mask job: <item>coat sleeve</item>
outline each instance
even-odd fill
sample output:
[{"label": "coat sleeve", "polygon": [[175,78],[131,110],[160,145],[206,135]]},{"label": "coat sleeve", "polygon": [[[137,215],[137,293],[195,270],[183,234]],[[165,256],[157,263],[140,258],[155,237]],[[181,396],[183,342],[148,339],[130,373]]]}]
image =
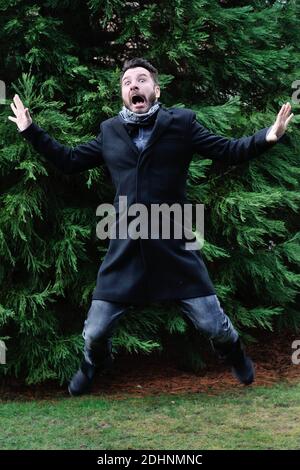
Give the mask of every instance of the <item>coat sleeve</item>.
[{"label": "coat sleeve", "polygon": [[65,174],[71,174],[76,173],[96,167],[104,163],[102,152],[102,144],[101,131],[97,137],[86,143],[78,145],[74,148],[68,147],[59,143],[47,134],[48,133],[33,122],[29,127],[19,133],[23,136],[31,143],[35,150],[41,154]]},{"label": "coat sleeve", "polygon": [[235,165],[254,158],[272,147],[283,138],[282,137],[276,142],[266,142],[266,136],[270,127],[261,129],[251,136],[243,137],[236,139],[229,139],[221,136],[215,135],[209,131],[197,121],[195,113],[193,111],[190,123],[190,139],[193,153],[198,153],[213,160],[220,160],[229,165]]}]

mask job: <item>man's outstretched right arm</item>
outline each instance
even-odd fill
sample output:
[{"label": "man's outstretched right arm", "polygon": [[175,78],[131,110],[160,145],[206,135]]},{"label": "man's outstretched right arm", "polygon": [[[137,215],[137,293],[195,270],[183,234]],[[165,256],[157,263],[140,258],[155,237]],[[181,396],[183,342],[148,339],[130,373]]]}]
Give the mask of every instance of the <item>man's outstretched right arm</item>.
[{"label": "man's outstretched right arm", "polygon": [[76,173],[96,167],[104,163],[102,155],[102,148],[101,133],[94,139],[85,144],[81,144],[73,148],[62,145],[52,138],[41,128],[32,122],[28,109],[24,108],[23,104],[17,94],[14,98],[14,105],[12,102],[11,107],[16,117],[9,117],[9,119],[17,124],[19,132],[32,144],[36,151],[43,155],[59,169],[66,174]]}]

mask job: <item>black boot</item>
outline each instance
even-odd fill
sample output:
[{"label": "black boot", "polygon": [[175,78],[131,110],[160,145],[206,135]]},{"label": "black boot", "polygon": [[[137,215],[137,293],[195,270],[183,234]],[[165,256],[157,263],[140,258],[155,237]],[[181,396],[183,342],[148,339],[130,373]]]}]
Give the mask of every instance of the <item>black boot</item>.
[{"label": "black boot", "polygon": [[247,356],[246,356],[239,338],[235,343],[231,344],[213,344],[213,347],[217,352],[220,358],[225,360],[228,365],[231,365],[233,374],[242,384],[246,385],[250,385],[254,381],[255,375],[254,366],[252,360]]},{"label": "black boot", "polygon": [[90,393],[92,384],[95,376],[96,372],[100,371],[104,373],[109,371],[112,367],[113,363],[113,355],[109,354],[106,358],[99,363],[93,365],[88,362],[84,358],[79,369],[75,374],[69,384],[68,387],[69,394],[72,396],[77,396]]},{"label": "black boot", "polygon": [[71,396],[77,396],[85,394],[90,393],[91,387],[95,374],[96,370],[95,366],[90,364],[84,359],[83,359],[80,367],[73,377],[68,386],[68,391]]}]

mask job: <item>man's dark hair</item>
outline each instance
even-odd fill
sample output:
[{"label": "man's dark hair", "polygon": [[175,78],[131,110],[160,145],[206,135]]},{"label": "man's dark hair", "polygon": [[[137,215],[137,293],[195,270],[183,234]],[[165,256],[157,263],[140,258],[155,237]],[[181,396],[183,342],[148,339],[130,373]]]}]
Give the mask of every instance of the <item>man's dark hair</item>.
[{"label": "man's dark hair", "polygon": [[155,84],[158,85],[158,72],[156,68],[149,62],[145,59],[141,58],[132,58],[134,59],[127,60],[124,62],[121,74],[121,76],[120,81],[122,85],[122,79],[125,73],[128,69],[139,67],[142,67],[148,70]]}]

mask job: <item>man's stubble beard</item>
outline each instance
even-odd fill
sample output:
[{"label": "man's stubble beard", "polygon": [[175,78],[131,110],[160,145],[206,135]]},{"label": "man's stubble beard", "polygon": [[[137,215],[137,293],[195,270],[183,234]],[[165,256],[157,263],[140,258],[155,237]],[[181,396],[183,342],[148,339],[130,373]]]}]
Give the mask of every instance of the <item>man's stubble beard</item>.
[{"label": "man's stubble beard", "polygon": [[150,96],[149,99],[149,106],[146,111],[144,111],[145,113],[149,111],[149,110],[154,104],[156,100],[157,99],[154,91],[153,92]]}]

